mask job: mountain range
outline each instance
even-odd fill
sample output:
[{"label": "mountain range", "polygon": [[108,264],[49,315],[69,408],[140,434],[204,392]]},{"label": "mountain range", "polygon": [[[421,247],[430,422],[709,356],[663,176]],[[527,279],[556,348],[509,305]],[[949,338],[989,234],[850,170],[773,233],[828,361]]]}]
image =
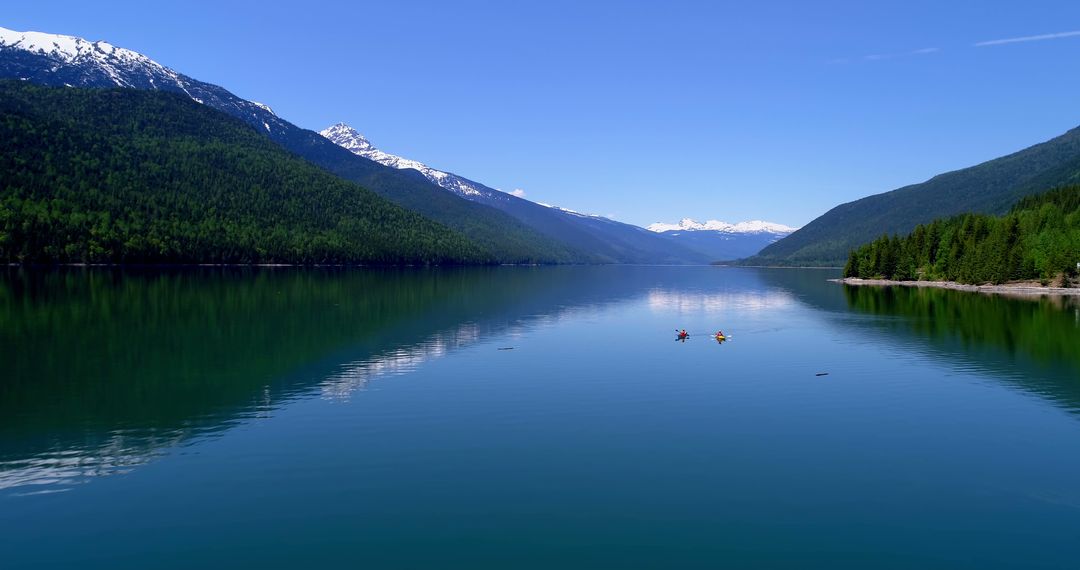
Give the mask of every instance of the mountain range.
[{"label": "mountain range", "polygon": [[[443,183],[460,182],[463,186],[450,192],[417,168],[398,168],[407,162],[389,165],[364,156],[361,141],[348,150],[315,132],[300,128],[276,115],[269,106],[238,97],[221,87],[200,81],[170,69],[141,54],[101,41],[91,42],[77,37],[31,32],[17,32],[0,27],[0,79],[16,79],[42,85],[101,88],[125,88],[170,91],[242,120],[287,150],[343,178],[358,183],[396,203],[456,230],[503,262],[566,263],[706,263],[712,259],[641,228],[603,218],[580,215],[568,210],[546,207],[446,173]],[[438,179],[438,170],[428,172]],[[390,154],[382,158],[392,161]]]},{"label": "mountain range", "polygon": [[384,152],[376,148],[357,130],[342,122],[320,131],[325,138],[356,155],[393,168],[414,171],[436,185],[468,201],[485,205],[513,216],[550,239],[563,241],[587,252],[594,257],[589,261],[608,263],[658,263],[662,264],[707,263],[715,260],[708,253],[637,226],[616,221],[605,217],[580,213],[569,209],[536,203],[489,187],[456,174],[435,169],[420,162]]},{"label": "mountain range", "polygon": [[17,32],[0,27],[0,78],[56,87],[120,88],[171,92],[238,119],[289,152],[463,235],[493,261],[507,263],[700,263],[750,255],[742,263],[769,265],[841,265],[851,250],[884,234],[906,233],[922,222],[967,212],[1002,214],[1018,199],[1057,186],[1080,183],[1080,128],[1002,158],[940,175],[923,182],[837,206],[786,237],[791,228],[760,223],[761,231],[743,231],[754,223],[726,224],[721,222],[654,224],[649,229],[533,202],[494,189],[454,173],[432,168],[422,163],[380,151],[348,125],[338,124],[319,133],[299,127],[276,115],[268,105],[240,98],[219,86],[203,82],[170,69],[144,55],[105,42],[37,32]]},{"label": "mountain range", "polygon": [[732,261],[755,255],[765,247],[789,235],[798,229],[780,224],[757,220],[741,222],[734,224],[716,220],[711,220],[701,223],[689,218],[683,218],[676,224],[658,222],[647,226],[648,230],[655,232],[677,243],[700,252],[717,261]]},{"label": "mountain range", "polygon": [[387,166],[398,169],[412,169],[419,172],[431,182],[445,189],[467,198],[487,194],[489,199],[501,199],[493,191],[482,185],[454,174],[434,169],[420,162],[384,152],[373,145],[358,131],[345,123],[338,123],[319,132],[319,134],[341,147],[357,155]]},{"label": "mountain range", "polygon": [[0,79],[18,79],[41,85],[101,88],[127,88],[173,92],[239,119],[287,150],[345,179],[356,182],[402,206],[460,232],[502,262],[557,263],[594,261],[595,257],[575,246],[548,238],[505,213],[461,199],[432,184],[417,173],[384,166],[346,151],[313,131],[303,129],[277,116],[267,105],[242,99],[221,87],[194,79],[170,69],[141,54],[100,41],[92,42],[75,37],[34,32],[17,32],[0,27]]}]

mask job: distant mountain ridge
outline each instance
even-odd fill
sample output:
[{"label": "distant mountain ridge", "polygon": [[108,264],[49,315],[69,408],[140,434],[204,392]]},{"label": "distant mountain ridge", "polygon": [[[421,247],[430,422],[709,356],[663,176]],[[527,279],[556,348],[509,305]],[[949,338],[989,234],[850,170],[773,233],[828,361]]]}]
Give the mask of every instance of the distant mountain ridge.
[{"label": "distant mountain ridge", "polygon": [[659,233],[673,231],[714,231],[737,234],[762,233],[782,234],[787,235],[799,229],[781,224],[758,220],[746,221],[733,224],[717,220],[709,220],[703,223],[695,221],[691,218],[683,218],[676,224],[657,222],[649,225],[646,229]]},{"label": "distant mountain ridge", "polygon": [[571,209],[540,202],[533,202],[512,194],[501,191],[452,173],[435,169],[421,162],[385,152],[374,146],[367,138],[354,128],[344,123],[338,123],[319,132],[324,137],[352,153],[396,169],[410,169],[418,171],[431,182],[445,189],[460,195],[467,199],[508,200],[515,199],[533,203],[573,216],[604,219],[610,219],[599,215],[582,213]]},{"label": "distant mountain ridge", "polygon": [[647,229],[665,237],[673,242],[698,251],[710,257],[714,261],[732,261],[748,257],[756,254],[769,245],[789,235],[797,229],[781,224],[757,220],[740,222],[733,224],[717,220],[709,220],[702,223],[689,218],[683,218],[676,224],[659,222],[649,225]]},{"label": "distant mountain ridge", "polygon": [[970,167],[938,175],[926,181],[836,206],[789,236],[767,247],[743,263],[757,265],[820,265],[843,266],[850,251],[885,234],[907,234],[917,226],[937,219],[968,213],[1003,215],[1019,199],[1057,187],[1080,184],[1080,128],[1075,128],[1059,136],[1011,154]]},{"label": "distant mountain ridge", "polygon": [[585,214],[569,209],[530,201],[492,188],[456,174],[432,168],[421,162],[384,152],[377,148],[356,129],[344,123],[338,123],[323,130],[320,134],[341,147],[355,154],[393,168],[415,171],[436,185],[467,200],[487,205],[505,212],[552,239],[559,240],[592,255],[592,261],[607,263],[636,263],[697,264],[710,262],[714,258],[697,248],[689,247],[640,227],[620,222],[601,216]]},{"label": "distant mountain ridge", "polygon": [[375,147],[359,131],[344,123],[338,123],[319,132],[324,137],[354,154],[396,169],[413,169],[418,171],[434,184],[465,197],[476,196],[487,193],[487,188],[482,185],[448,172],[441,171],[430,167],[420,162],[384,152]]}]

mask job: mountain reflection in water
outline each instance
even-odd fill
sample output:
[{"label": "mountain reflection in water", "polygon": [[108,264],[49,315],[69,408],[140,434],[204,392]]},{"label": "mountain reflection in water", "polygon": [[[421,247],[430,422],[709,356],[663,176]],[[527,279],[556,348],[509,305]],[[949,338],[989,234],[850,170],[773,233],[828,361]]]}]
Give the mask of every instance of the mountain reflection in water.
[{"label": "mountain reflection in water", "polygon": [[[833,272],[814,270],[638,267],[555,267],[382,270],[236,269],[117,270],[113,269],[6,270],[0,274],[0,359],[6,363],[0,390],[0,491],[23,493],[61,491],[99,476],[126,472],[162,454],[219,435],[237,425],[268,418],[289,401],[314,397],[345,403],[383,377],[405,375],[452,352],[495,339],[511,344],[535,329],[565,319],[589,320],[598,308],[639,303],[658,316],[722,324],[730,313],[746,314],[740,335],[759,332],[751,316],[757,312],[772,319],[806,308],[825,323],[911,349],[951,365],[987,371],[1008,385],[1044,398],[1075,413],[1080,409],[1080,307],[1073,299],[1020,300],[933,289],[844,287],[825,281]],[[668,335],[667,323],[657,329]]]}]

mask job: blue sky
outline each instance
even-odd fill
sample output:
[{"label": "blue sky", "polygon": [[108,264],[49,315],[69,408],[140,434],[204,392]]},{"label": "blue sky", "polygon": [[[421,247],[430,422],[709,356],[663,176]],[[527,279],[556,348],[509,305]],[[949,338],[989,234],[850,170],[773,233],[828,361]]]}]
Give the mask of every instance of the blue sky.
[{"label": "blue sky", "polygon": [[737,221],[756,218],[800,226],[840,203],[905,185],[1015,151],[1080,125],[1080,33],[1080,2],[770,2],[351,2],[241,3],[192,1],[167,5],[115,0],[105,3],[23,2],[6,5],[0,26],[100,39],[141,52],[187,75],[224,86],[240,96],[270,104],[280,116],[315,131],[340,120],[352,124],[380,148],[507,190],[522,189],[528,198],[639,224],[689,217]]}]

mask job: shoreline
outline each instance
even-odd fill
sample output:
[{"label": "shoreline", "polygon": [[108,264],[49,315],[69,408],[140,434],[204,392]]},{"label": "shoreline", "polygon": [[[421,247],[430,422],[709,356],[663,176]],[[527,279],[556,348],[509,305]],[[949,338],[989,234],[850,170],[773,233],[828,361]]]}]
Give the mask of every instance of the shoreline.
[{"label": "shoreline", "polygon": [[988,294],[999,294],[1028,297],[1049,295],[1054,296],[1080,296],[1080,288],[1074,287],[1069,288],[1034,285],[1026,283],[1020,283],[996,285],[969,285],[948,281],[900,281],[879,279],[840,278],[828,280],[836,283],[854,286],[877,286],[881,287],[896,286],[924,288],[937,288]]},{"label": "shoreline", "polygon": [[733,263],[725,263],[715,262],[710,264],[711,266],[722,267],[733,267],[767,269],[819,269],[838,270],[843,269],[843,266],[799,266],[777,265],[745,265]]}]

